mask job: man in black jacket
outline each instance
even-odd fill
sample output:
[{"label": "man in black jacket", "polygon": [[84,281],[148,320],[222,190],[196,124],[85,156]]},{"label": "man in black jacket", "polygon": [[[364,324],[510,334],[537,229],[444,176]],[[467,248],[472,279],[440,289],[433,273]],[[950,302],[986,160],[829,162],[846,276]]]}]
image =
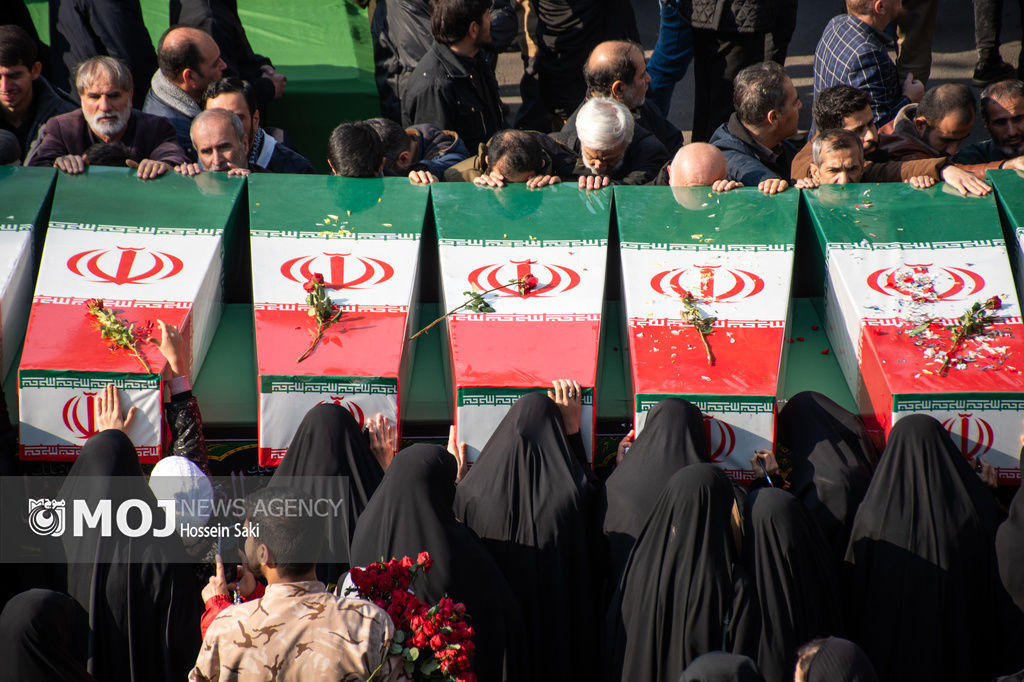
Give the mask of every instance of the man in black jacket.
[{"label": "man in black jacket", "polygon": [[[658,108],[645,97],[651,78],[647,72],[643,48],[633,41],[603,41],[591,52],[583,71],[587,86],[587,97],[609,97],[625,105],[633,114],[638,124],[653,134],[669,152],[673,152],[683,144],[682,132],[664,116]],[[578,107],[565,123],[564,129],[574,129]]]},{"label": "man in black jacket", "polygon": [[496,78],[486,62],[482,48],[490,44],[490,0],[438,0],[432,8],[431,28],[435,41],[409,78],[407,91],[403,94],[402,107],[403,127],[429,122],[439,128],[456,131],[471,150],[504,127]]},{"label": "man in black jacket", "polygon": [[211,84],[206,91],[204,109],[219,108],[230,110],[238,116],[244,128],[248,154],[248,166],[250,170],[277,173],[308,174],[316,172],[310,162],[303,156],[282,144],[260,127],[260,117],[255,90],[248,82],[233,78],[225,78]]}]

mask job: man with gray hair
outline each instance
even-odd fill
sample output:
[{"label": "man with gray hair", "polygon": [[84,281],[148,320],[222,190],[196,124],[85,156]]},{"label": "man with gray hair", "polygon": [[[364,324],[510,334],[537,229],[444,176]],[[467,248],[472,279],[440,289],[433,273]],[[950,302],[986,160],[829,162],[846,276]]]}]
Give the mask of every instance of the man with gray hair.
[{"label": "man with gray hair", "polygon": [[734,82],[734,111],[727,123],[720,125],[709,141],[724,153],[727,160],[729,178],[740,182],[745,186],[755,186],[765,194],[774,194],[788,189],[791,163],[798,150],[788,139],[797,133],[801,103],[795,87],[783,68],[775,62],[765,62],[747,67],[740,71]]},{"label": "man with gray hair", "polygon": [[128,151],[127,166],[137,169],[138,177],[144,179],[159,177],[176,165],[186,161],[185,153],[177,143],[173,126],[165,119],[132,108],[133,82],[128,68],[119,60],[108,56],[96,56],[81,63],[76,69],[75,84],[82,105],[79,109],[51,118],[42,129],[39,143],[27,158],[27,166],[52,166],[70,174],[82,173],[89,163],[85,151],[94,144],[120,142]]},{"label": "man with gray hair", "polygon": [[635,126],[633,115],[625,105],[610,98],[596,97],[588,100],[577,112],[574,127],[552,134],[553,138],[574,151],[579,156],[574,173],[579,176],[579,189],[599,189],[610,184],[639,185],[649,183],[669,159],[669,154],[660,141],[645,129]]},{"label": "man with gray hair", "polygon": [[247,166],[247,149],[244,128],[237,114],[225,109],[213,108],[202,111],[193,119],[190,130],[191,141],[199,159],[199,163],[183,163],[174,169],[178,172],[189,177],[204,172],[226,172],[230,175],[246,176],[250,172]]}]

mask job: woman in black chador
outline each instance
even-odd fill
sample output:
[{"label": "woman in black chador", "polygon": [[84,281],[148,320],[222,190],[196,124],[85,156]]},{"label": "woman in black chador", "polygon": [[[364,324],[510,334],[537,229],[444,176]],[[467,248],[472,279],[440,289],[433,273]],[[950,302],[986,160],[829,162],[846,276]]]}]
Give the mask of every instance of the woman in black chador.
[{"label": "woman in black chador", "polygon": [[[67,561],[67,592],[87,611],[89,620],[88,671],[98,679],[144,682],[184,680],[195,661],[201,642],[199,623],[203,608],[198,581],[178,536],[129,538],[115,533],[110,538],[97,535],[80,539],[63,536]],[[85,499],[93,509],[100,500],[109,500],[114,511],[127,499],[143,500],[153,511],[153,519],[160,519],[155,498],[142,472],[136,451],[127,434],[110,428],[90,437],[73,465],[60,492],[61,499]],[[129,527],[139,527],[139,519],[129,514]]]},{"label": "woman in black chador", "polygon": [[366,436],[348,410],[338,405],[322,404],[314,407],[305,415],[272,479],[271,485],[294,487],[318,498],[346,500],[345,518],[328,517],[325,538],[317,568],[318,578],[327,585],[333,583],[350,568],[349,546],[358,519],[383,477],[384,470],[372,453]]},{"label": "woman in black chador", "polygon": [[811,639],[842,633],[841,603],[836,569],[827,544],[806,508],[789,493],[774,488],[762,488],[752,492],[746,500],[742,556],[742,565],[754,579],[762,616],[762,629],[757,659],[760,670],[768,682],[788,682],[792,680],[797,648]]},{"label": "woman in black chador", "polygon": [[723,651],[756,657],[761,622],[752,581],[738,564],[738,531],[730,524],[735,500],[732,486],[723,471],[711,464],[692,464],[679,471],[667,482],[637,539],[607,613],[603,673],[605,680],[673,682],[696,657],[711,651]]},{"label": "woman in black chador", "polygon": [[909,415],[896,422],[871,483],[856,515],[846,558],[844,595],[848,600],[846,612],[852,639],[863,647],[882,680],[926,680],[958,682],[991,678],[1006,657],[999,620],[1001,608],[994,542],[996,511],[993,499],[938,421],[927,415]]},{"label": "woman in black chador", "polygon": [[842,561],[857,508],[867,489],[877,460],[877,454],[860,419],[823,395],[813,392],[802,392],[792,397],[780,411],[778,417],[778,443],[788,451],[793,467],[787,478],[792,493],[807,507],[831,547],[837,568]]},{"label": "woman in black chador", "polygon": [[603,528],[608,544],[611,589],[616,586],[633,545],[659,494],[673,474],[686,465],[710,461],[702,414],[692,403],[678,398],[667,398],[658,403],[648,414],[641,434],[606,482],[606,501],[603,519]]},{"label": "woman in black chador", "polygon": [[0,658],[3,662],[3,673],[0,678],[22,682],[95,682],[95,678],[86,671],[89,630],[88,615],[76,601],[65,594],[45,589],[32,589],[14,596],[6,603],[0,616]]},{"label": "woman in black chador", "polygon": [[584,465],[574,453],[555,402],[538,392],[521,397],[501,422],[456,490],[455,514],[481,538],[505,576],[523,610],[530,666],[525,677],[536,680],[578,680],[590,682],[596,673],[597,593],[593,576],[591,549],[595,541],[593,491]]},{"label": "woman in black chador", "polygon": [[465,604],[475,635],[476,655],[472,663],[480,681],[527,680],[528,664],[524,642],[524,623],[516,598],[497,565],[475,533],[456,519],[453,510],[456,486],[457,463],[454,457],[438,445],[417,444],[401,451],[390,465],[380,485],[359,518],[352,544],[352,565],[365,566],[376,561],[409,556],[415,559],[420,552],[429,552],[433,563],[429,573],[418,578],[414,586],[417,596],[429,603],[436,603],[444,596]]}]

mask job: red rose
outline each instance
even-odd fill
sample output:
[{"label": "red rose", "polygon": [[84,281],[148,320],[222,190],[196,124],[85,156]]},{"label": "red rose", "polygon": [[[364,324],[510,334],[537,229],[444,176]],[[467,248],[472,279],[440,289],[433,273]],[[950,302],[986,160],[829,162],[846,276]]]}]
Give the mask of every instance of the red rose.
[{"label": "red rose", "polygon": [[321,273],[313,273],[312,280],[321,285],[325,284],[325,279]]},{"label": "red rose", "polygon": [[537,277],[529,273],[525,278],[524,293],[531,291],[537,288],[539,281]]},{"label": "red rose", "polygon": [[303,284],[304,290],[308,293],[313,293],[315,289],[315,284],[312,279]]},{"label": "red rose", "polygon": [[1001,308],[1002,302],[999,296],[994,296],[985,301],[984,307],[989,310],[997,310]]},{"label": "red rose", "polygon": [[420,552],[417,558],[417,564],[420,565],[424,572],[428,571],[431,567],[433,562],[428,552]]}]

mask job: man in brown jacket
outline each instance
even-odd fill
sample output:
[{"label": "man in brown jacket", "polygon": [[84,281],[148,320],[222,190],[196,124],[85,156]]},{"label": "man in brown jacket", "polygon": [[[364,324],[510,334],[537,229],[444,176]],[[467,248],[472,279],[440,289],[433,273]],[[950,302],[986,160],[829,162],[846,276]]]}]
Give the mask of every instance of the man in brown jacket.
[{"label": "man in brown jacket", "polygon": [[[822,90],[814,104],[812,113],[817,130],[842,129],[852,132],[860,139],[864,151],[865,161],[861,182],[900,182],[922,177],[945,181],[962,194],[986,194],[991,190],[986,184],[966,170],[951,165],[946,156],[926,157],[923,153],[906,159],[892,159],[888,150],[897,145],[906,143],[899,136],[880,134],[875,126],[868,92],[847,85],[836,85]],[[813,140],[809,140],[792,161],[791,174],[796,181],[811,177],[812,151]]]}]

